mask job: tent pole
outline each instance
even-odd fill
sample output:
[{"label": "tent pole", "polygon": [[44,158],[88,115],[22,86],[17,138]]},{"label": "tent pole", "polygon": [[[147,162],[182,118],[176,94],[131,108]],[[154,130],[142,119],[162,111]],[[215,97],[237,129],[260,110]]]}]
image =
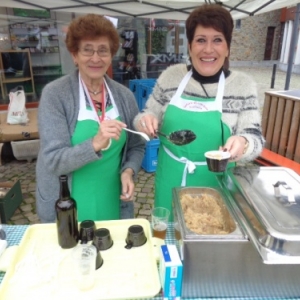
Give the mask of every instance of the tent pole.
[{"label": "tent pole", "polygon": [[294,57],[295,53],[295,49],[297,41],[298,36],[298,32],[300,13],[300,3],[298,3],[296,7],[296,9],[294,23],[292,35],[290,50],[289,54],[287,71],[286,78],[285,86],[285,90],[287,90],[289,89],[291,74],[293,66]]},{"label": "tent pole", "polygon": [[152,26],[152,20],[153,19],[149,18],[149,25],[148,40],[148,54],[152,54],[152,28],[155,29]]}]

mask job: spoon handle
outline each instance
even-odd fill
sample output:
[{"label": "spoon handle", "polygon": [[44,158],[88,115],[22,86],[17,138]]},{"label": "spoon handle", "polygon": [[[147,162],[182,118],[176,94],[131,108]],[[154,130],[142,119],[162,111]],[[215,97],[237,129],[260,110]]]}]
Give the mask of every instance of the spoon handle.
[{"label": "spoon handle", "polygon": [[122,128],[126,131],[131,132],[135,134],[137,134],[143,137],[146,141],[150,141],[150,139],[148,135],[142,132],[135,131],[127,128]]},{"label": "spoon handle", "polygon": [[165,134],[157,130],[154,132],[159,135],[163,136],[168,139],[168,136]]}]

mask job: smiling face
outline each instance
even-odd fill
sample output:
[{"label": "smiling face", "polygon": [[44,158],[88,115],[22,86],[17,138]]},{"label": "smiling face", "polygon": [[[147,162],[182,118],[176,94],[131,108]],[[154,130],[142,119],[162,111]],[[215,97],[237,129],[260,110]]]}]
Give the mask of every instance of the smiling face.
[{"label": "smiling face", "polygon": [[[73,59],[75,64],[77,64],[81,75],[83,80],[87,83],[95,81],[101,81],[112,61],[112,55],[111,55],[109,39],[104,36],[93,40],[81,40],[78,46],[78,52],[72,54]],[[95,50],[99,52],[94,52],[92,56],[87,56],[90,50]]]},{"label": "smiling face", "polygon": [[191,61],[193,66],[200,75],[205,76],[212,76],[218,72],[222,67],[224,63],[225,58],[229,56],[229,51],[227,43],[225,38],[222,32],[219,32],[214,29],[210,27],[206,28],[200,25],[199,24],[196,28],[193,40],[189,46],[189,52]]}]

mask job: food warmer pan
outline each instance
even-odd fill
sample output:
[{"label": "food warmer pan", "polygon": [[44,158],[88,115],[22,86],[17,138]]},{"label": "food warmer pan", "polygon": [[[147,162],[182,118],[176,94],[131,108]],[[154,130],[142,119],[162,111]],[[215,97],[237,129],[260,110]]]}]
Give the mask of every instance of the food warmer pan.
[{"label": "food warmer pan", "polygon": [[[290,169],[278,167],[255,167],[235,167],[221,175],[217,175],[219,184],[217,188],[195,187],[179,187],[173,189],[174,221],[174,227],[177,238],[177,242],[184,267],[182,297],[300,297],[300,177]],[[213,226],[209,225],[207,232],[199,230],[200,226],[193,224],[193,217],[188,210],[193,206],[202,205],[200,212],[193,212],[201,221],[208,220],[207,216],[203,215],[206,201],[203,197],[209,195],[219,207],[218,214],[222,221],[221,231],[214,231]],[[217,224],[218,220],[213,220],[213,225]],[[191,203],[186,203],[188,198]]]}]

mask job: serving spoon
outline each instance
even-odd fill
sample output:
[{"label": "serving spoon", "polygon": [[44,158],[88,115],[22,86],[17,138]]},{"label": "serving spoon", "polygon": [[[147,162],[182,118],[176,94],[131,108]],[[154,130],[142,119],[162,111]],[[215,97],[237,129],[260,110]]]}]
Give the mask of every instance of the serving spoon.
[{"label": "serving spoon", "polygon": [[125,130],[129,132],[133,132],[131,133],[137,134],[143,137],[146,141],[150,141],[150,139],[148,135],[142,132],[132,130],[127,128],[122,128]]},{"label": "serving spoon", "polygon": [[168,135],[159,131],[156,131],[156,134],[163,136],[167,139],[172,143],[179,146],[188,144],[195,140],[196,139],[196,135],[193,131],[189,130],[177,130],[179,131],[175,131]]}]

